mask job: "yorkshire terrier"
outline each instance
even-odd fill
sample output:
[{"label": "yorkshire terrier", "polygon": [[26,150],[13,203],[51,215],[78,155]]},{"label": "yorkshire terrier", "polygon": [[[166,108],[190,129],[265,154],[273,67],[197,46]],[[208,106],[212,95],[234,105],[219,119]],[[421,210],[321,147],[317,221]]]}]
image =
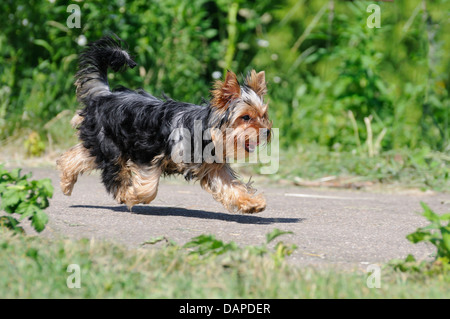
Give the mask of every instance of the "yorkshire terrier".
[{"label": "yorkshire terrier", "polygon": [[[79,175],[95,169],[100,169],[103,184],[119,203],[124,203],[130,208],[139,203],[147,204],[155,199],[161,175],[182,174],[186,180],[195,180],[230,212],[255,213],[263,211],[266,206],[265,198],[250,186],[250,182],[246,184],[239,181],[228,160],[243,152],[245,159],[262,143],[270,143],[272,124],[268,117],[268,106],[263,99],[267,91],[264,71],[258,73],[254,70],[248,73],[242,86],[233,72],[228,71],[224,81],[217,81],[211,93],[211,99],[199,105],[175,101],[165,96],[159,99],[142,90],[132,90],[122,87],[111,91],[107,79],[107,68],[116,72],[127,67],[133,68],[137,65],[123,47],[123,41],[116,37],[104,37],[98,41],[88,44],[86,49],[80,54],[78,71],[75,76],[76,93],[78,101],[85,107],[76,113],[71,123],[78,131],[80,143],[71,148],[58,159],[57,165],[60,172],[62,192],[66,195],[70,195]],[[194,140],[198,126],[203,129],[200,144]],[[211,155],[205,159],[204,153]]]}]

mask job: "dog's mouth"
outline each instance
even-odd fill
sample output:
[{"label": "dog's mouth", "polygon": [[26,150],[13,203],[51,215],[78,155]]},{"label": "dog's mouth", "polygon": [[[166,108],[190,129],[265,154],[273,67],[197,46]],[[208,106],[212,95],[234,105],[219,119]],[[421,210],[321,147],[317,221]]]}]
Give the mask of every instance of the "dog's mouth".
[{"label": "dog's mouth", "polygon": [[245,148],[246,152],[250,153],[254,152],[256,148],[259,144],[259,140],[258,142],[250,141],[246,141],[245,144]]}]

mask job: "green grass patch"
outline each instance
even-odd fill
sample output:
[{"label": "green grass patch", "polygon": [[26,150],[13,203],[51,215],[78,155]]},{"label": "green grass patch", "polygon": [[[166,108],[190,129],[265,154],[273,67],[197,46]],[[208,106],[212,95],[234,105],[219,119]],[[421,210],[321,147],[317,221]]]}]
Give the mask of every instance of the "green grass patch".
[{"label": "green grass patch", "polygon": [[[298,267],[284,260],[276,262],[277,249],[270,249],[264,244],[258,247],[267,247],[268,253],[259,254],[246,247],[238,247],[213,238],[204,237],[195,239],[197,246],[181,247],[170,241],[157,247],[133,249],[111,243],[84,239],[75,241],[71,240],[51,240],[40,237],[32,237],[14,233],[9,230],[0,229],[0,298],[450,298],[448,287],[450,279],[446,274],[419,276],[410,273],[396,272],[390,267],[381,269],[381,288],[367,288],[367,273],[363,271],[349,271],[334,269],[317,269],[313,267]],[[67,288],[68,277],[74,274],[67,271],[68,266],[73,264],[80,265],[80,288]],[[215,245],[205,249],[211,242]],[[284,243],[279,247],[290,247]],[[161,239],[149,241],[156,243]]]},{"label": "green grass patch", "polygon": [[338,186],[351,187],[361,185],[371,185],[379,183],[397,185],[408,188],[414,188],[425,190],[445,191],[450,189],[450,153],[438,152],[425,149],[415,151],[406,149],[387,151],[371,157],[364,153],[343,151],[330,151],[323,147],[315,145],[304,145],[295,150],[292,148],[286,151],[282,151],[280,155],[280,165],[278,173],[274,178],[284,178],[302,185],[302,181],[318,181],[326,177],[332,177],[327,179],[330,183],[323,184],[323,186],[334,183]]}]

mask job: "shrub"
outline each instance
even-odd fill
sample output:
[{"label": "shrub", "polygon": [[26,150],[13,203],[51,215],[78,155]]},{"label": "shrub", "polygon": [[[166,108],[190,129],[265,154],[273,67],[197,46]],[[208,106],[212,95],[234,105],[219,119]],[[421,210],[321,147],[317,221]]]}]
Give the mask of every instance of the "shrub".
[{"label": "shrub", "polygon": [[[19,231],[24,231],[18,224],[20,220],[27,218],[31,221],[31,225],[37,232],[41,232],[45,227],[48,221],[48,217],[43,210],[49,206],[49,199],[53,194],[53,187],[50,179],[46,179],[29,181],[32,175],[31,173],[21,176],[21,169],[15,169],[10,172],[5,169],[0,164],[0,209],[5,211],[8,215],[0,217],[0,225]],[[20,219],[18,220],[12,216],[12,214],[16,214],[20,215]]]}]

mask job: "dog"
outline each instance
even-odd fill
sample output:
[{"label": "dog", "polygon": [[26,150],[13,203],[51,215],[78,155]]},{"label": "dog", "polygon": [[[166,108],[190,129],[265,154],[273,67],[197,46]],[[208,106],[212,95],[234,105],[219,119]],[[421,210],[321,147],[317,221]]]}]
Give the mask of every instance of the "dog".
[{"label": "dog", "polygon": [[[214,84],[210,99],[199,105],[176,101],[166,96],[157,98],[141,89],[132,90],[122,87],[111,91],[106,77],[109,68],[116,72],[138,65],[124,48],[124,42],[116,36],[106,36],[97,41],[90,43],[80,55],[75,81],[77,100],[85,107],[76,113],[70,124],[77,130],[80,143],[72,147],[57,160],[57,167],[60,172],[61,188],[65,195],[70,196],[78,176],[93,170],[100,170],[102,182],[118,203],[126,204],[129,209],[138,204],[147,204],[155,199],[161,175],[182,174],[186,180],[195,180],[230,212],[248,214],[262,212],[266,207],[266,200],[248,183],[239,182],[236,172],[230,167],[229,159],[236,159],[236,154],[243,154],[246,159],[258,145],[270,143],[272,123],[268,115],[268,104],[263,101],[267,90],[264,72],[250,71],[241,85],[233,71],[227,71],[225,79]],[[193,139],[200,128],[202,135],[200,143]],[[210,156],[202,157],[206,150]],[[198,154],[202,155],[199,161]]]}]

